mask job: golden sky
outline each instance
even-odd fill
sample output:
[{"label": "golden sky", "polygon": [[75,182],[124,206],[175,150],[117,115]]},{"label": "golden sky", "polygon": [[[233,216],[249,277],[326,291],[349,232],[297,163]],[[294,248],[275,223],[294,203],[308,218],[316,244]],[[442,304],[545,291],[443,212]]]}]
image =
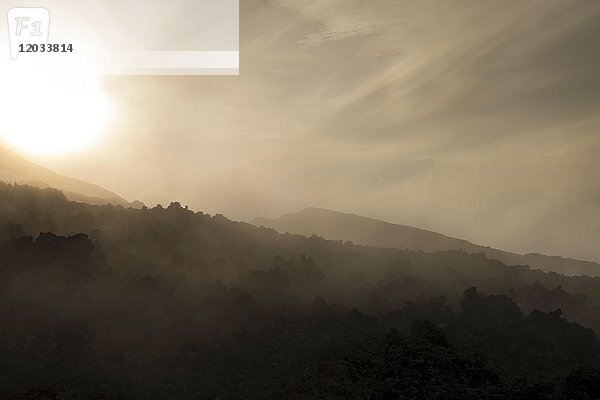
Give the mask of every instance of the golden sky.
[{"label": "golden sky", "polygon": [[540,252],[600,261],[600,65],[600,2],[593,0],[554,1],[488,0],[484,1],[312,0],[240,0],[241,75],[237,77],[107,77],[102,82],[117,111],[105,137],[93,150],[67,157],[38,160],[61,173],[97,183],[128,198],[152,204],[177,200],[197,210],[224,214],[233,219],[250,219],[257,216],[273,217],[309,206],[325,207],[420,227],[517,252]]}]

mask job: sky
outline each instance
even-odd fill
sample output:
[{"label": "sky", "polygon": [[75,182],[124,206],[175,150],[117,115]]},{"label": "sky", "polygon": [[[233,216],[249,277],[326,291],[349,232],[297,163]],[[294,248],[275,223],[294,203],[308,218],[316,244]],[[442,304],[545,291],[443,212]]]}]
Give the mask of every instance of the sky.
[{"label": "sky", "polygon": [[518,252],[538,252],[600,261],[600,2],[593,0],[410,1],[388,0],[240,0],[240,76],[159,77],[107,77],[101,81],[116,110],[105,136],[93,149],[66,157],[35,160],[63,174],[97,183],[131,200],[138,199],[150,205],[178,200],[196,210],[223,214],[235,220],[249,220],[257,216],[274,217],[310,206],[323,207],[437,231],[485,245]]}]

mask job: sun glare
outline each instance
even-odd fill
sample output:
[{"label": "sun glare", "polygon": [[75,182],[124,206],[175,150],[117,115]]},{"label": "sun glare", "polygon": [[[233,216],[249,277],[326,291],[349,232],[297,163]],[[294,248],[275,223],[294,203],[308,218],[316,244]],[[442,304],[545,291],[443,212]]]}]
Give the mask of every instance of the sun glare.
[{"label": "sun glare", "polygon": [[59,77],[55,76],[43,77],[22,76],[0,81],[0,136],[3,142],[16,150],[37,155],[57,155],[81,151],[93,145],[104,131],[110,116],[110,100],[95,77]]}]

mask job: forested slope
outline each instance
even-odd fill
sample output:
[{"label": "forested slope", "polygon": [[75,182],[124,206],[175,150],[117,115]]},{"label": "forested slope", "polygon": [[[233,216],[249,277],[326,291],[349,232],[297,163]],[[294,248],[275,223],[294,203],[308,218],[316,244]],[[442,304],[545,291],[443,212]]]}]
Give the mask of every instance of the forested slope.
[{"label": "forested slope", "polygon": [[287,234],[188,210],[178,204],[139,210],[68,202],[61,192],[0,183],[0,398],[96,399],[101,398],[172,399],[479,399],[484,398],[583,399],[600,397],[600,344],[592,328],[598,328],[600,285],[598,278],[562,276],[520,266],[508,267],[481,254],[472,255],[458,251],[427,253],[370,247]]}]

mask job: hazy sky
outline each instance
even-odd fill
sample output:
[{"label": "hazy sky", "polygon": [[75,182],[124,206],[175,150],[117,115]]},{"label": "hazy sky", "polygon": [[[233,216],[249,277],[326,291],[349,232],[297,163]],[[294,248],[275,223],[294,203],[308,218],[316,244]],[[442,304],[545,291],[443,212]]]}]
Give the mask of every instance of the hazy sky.
[{"label": "hazy sky", "polygon": [[258,216],[274,217],[309,206],[324,207],[421,227],[518,252],[537,251],[600,261],[600,1],[525,1],[275,0],[267,1],[241,0],[241,77],[150,77],[110,78],[104,82],[118,110],[107,138],[93,151],[42,163],[64,174],[92,181],[131,199],[139,199],[150,205],[178,200],[197,210],[222,213],[236,220]]}]

